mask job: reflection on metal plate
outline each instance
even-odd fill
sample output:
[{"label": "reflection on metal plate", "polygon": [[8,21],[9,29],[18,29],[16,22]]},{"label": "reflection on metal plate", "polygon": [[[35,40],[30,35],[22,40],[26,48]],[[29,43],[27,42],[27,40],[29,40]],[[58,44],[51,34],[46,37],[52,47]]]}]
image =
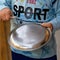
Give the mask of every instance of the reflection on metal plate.
[{"label": "reflection on metal plate", "polygon": [[10,46],[11,46],[19,50],[27,51],[31,51],[39,48],[46,44],[50,37],[49,38],[50,34],[49,30],[45,28],[38,24],[26,24],[21,26],[20,26],[14,30],[12,32],[10,36],[9,41]]}]

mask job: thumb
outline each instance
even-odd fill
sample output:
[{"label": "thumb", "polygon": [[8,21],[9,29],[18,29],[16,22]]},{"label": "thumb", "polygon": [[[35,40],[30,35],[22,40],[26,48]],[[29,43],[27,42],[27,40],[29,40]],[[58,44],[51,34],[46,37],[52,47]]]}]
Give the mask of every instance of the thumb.
[{"label": "thumb", "polygon": [[48,29],[49,25],[48,23],[43,23],[41,24],[43,27],[47,27]]}]

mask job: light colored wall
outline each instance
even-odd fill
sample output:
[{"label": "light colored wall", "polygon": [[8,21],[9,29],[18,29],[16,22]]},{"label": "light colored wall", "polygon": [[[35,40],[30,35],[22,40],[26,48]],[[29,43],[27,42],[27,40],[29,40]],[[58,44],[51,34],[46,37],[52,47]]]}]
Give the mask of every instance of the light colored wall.
[{"label": "light colored wall", "polygon": [[58,57],[57,55],[58,59],[59,60],[60,60],[60,30],[56,32],[55,36],[56,36],[57,48],[57,53]]}]

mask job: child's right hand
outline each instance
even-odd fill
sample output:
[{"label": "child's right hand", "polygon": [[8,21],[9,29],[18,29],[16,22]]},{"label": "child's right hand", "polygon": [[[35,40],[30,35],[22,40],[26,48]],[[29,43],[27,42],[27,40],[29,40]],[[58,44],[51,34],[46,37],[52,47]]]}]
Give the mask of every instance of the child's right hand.
[{"label": "child's right hand", "polygon": [[12,16],[13,15],[11,10],[9,8],[5,8],[1,10],[0,11],[0,20],[5,21],[10,20]]}]

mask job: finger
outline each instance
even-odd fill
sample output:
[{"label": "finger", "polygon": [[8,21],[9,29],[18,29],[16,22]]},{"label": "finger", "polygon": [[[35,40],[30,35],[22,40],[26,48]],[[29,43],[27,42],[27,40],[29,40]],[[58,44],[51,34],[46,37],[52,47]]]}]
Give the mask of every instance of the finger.
[{"label": "finger", "polygon": [[1,20],[4,21],[6,20],[6,16],[1,16]]},{"label": "finger", "polygon": [[48,23],[42,23],[41,25],[44,27],[49,27]]},{"label": "finger", "polygon": [[9,16],[8,14],[6,17],[6,20],[10,20],[11,18],[10,14]]},{"label": "finger", "polygon": [[9,15],[12,16],[13,16],[13,15],[12,11],[9,11]]}]

